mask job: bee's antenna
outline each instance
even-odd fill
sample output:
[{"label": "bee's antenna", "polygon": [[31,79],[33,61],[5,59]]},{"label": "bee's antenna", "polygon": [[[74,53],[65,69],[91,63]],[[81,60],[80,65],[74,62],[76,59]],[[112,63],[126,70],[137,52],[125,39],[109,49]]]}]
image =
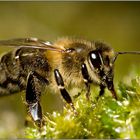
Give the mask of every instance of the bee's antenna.
[{"label": "bee's antenna", "polygon": [[130,51],[126,52],[116,52],[116,54],[115,54],[113,62],[115,62],[115,61],[117,58],[119,54],[133,54],[140,55],[140,51]]}]

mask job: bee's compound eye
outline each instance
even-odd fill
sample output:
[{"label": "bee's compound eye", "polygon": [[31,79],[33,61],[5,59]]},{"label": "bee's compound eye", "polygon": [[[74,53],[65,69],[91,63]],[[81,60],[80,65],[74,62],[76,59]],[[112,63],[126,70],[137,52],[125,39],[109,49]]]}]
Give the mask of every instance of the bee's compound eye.
[{"label": "bee's compound eye", "polygon": [[95,69],[99,69],[100,68],[102,64],[101,57],[100,53],[97,51],[93,51],[89,53],[90,61],[93,66]]}]

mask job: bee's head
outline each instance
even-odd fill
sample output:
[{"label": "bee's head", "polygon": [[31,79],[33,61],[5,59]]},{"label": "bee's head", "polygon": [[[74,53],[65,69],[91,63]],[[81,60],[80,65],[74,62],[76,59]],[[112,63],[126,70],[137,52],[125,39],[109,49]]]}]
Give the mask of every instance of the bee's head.
[{"label": "bee's head", "polygon": [[[99,42],[95,42],[95,45],[96,49],[89,52],[88,59],[88,61],[91,71],[93,71],[95,76],[96,76],[100,84],[101,85],[107,87],[111,92],[115,92],[114,89],[113,81],[114,73],[113,69],[114,65],[114,58],[115,54],[112,48],[108,47],[106,44]],[[92,76],[91,77],[92,79]]]},{"label": "bee's head", "polygon": [[[90,51],[88,57],[88,61],[90,70],[90,74],[91,80],[95,81],[95,79],[97,80],[100,85],[108,88],[112,93],[115,97],[115,92],[113,83],[114,73],[114,64],[116,59],[119,54],[135,54],[140,55],[140,51],[120,52],[114,52],[113,49],[104,43],[100,42],[95,42],[95,47],[96,49]],[[93,75],[95,76],[92,76]]]}]

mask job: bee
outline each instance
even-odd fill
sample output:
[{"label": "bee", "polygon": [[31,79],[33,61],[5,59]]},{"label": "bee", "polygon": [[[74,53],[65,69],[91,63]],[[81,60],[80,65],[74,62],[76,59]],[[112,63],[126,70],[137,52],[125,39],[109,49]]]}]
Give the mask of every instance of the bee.
[{"label": "bee", "polygon": [[19,38],[21,39],[4,40],[0,41],[0,46],[5,46],[16,47],[11,51],[2,56],[0,60],[0,96],[12,95],[13,94],[25,90],[25,98],[27,106],[28,112],[32,119],[38,127],[42,127],[43,123],[42,106],[41,108],[40,99],[41,95],[43,86],[45,86],[47,90],[51,90],[55,92],[60,92],[63,98],[72,108],[75,113],[76,111],[71,96],[69,92],[71,88],[79,88],[84,87],[86,90],[86,96],[88,100],[90,96],[90,84],[98,85],[100,88],[99,97],[104,95],[105,87],[111,92],[113,97],[117,100],[117,96],[116,92],[114,88],[113,80],[114,76],[114,63],[116,59],[119,54],[125,54],[129,53],[134,54],[140,54],[140,52],[115,52],[111,47],[104,43],[99,41],[90,41],[81,39],[69,38],[61,38],[57,40],[53,43],[48,42],[35,38]]}]

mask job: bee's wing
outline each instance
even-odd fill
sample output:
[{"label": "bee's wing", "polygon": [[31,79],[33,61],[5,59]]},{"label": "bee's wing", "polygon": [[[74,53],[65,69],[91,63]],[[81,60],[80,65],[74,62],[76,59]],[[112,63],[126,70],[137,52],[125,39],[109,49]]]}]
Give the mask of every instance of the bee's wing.
[{"label": "bee's wing", "polygon": [[0,42],[0,46],[16,47],[21,48],[32,48],[37,49],[52,50],[62,52],[66,51],[61,48],[56,47],[52,44],[49,42],[44,41],[36,38],[19,38],[17,39],[5,40],[1,40]]}]

